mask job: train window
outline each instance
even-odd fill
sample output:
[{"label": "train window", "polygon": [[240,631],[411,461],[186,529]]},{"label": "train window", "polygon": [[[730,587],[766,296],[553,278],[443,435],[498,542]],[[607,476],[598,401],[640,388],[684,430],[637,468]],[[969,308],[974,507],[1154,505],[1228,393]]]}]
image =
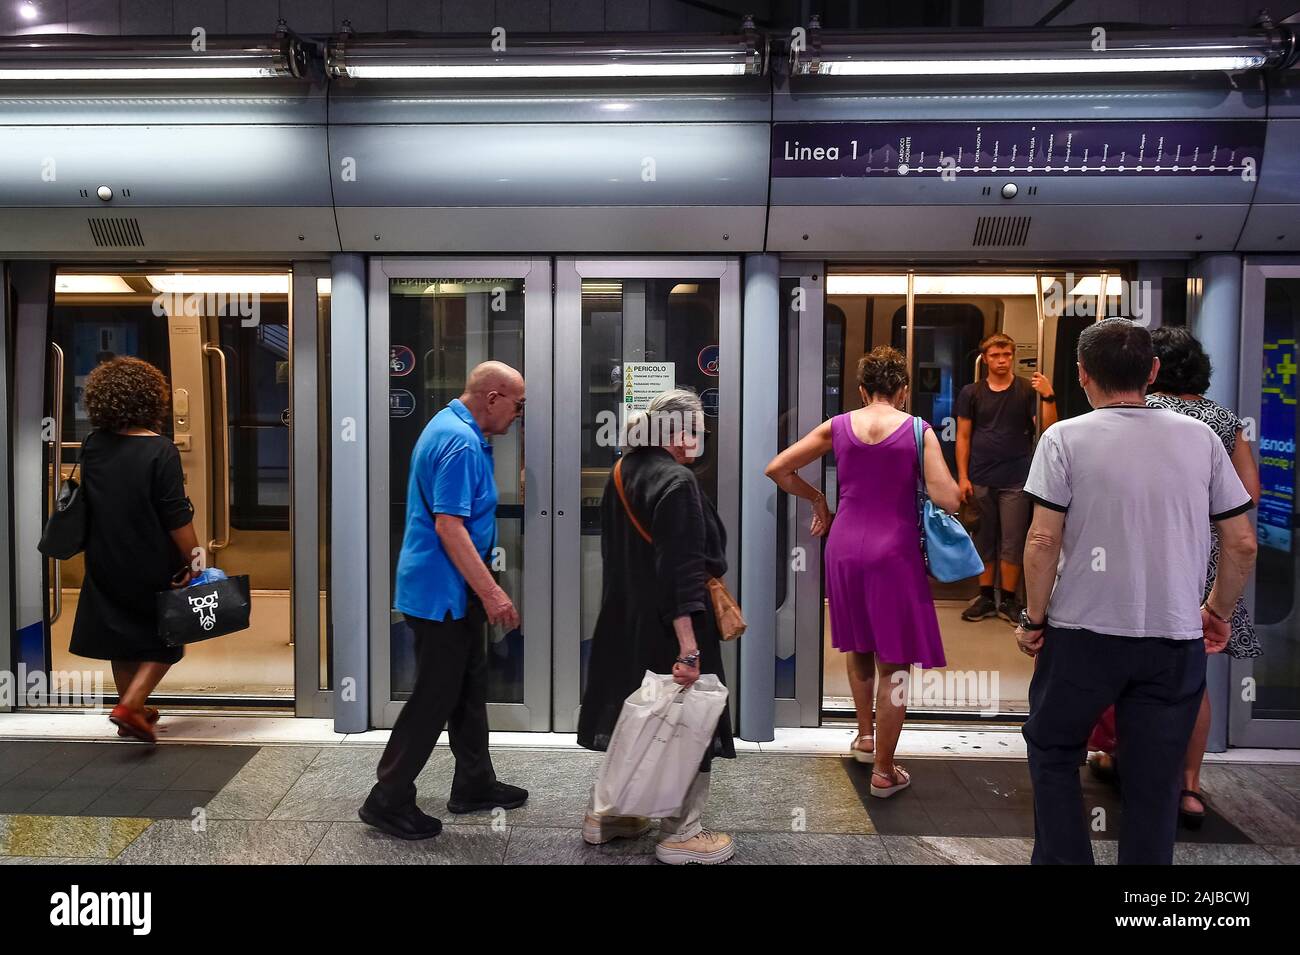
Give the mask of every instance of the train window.
[{"label": "train window", "polygon": [[219,318],[220,345],[227,358],[227,389],[230,457],[231,525],[238,529],[261,530],[289,530],[290,431],[289,426],[289,335],[287,302],[262,302],[258,322],[246,323],[239,315]]},{"label": "train window", "polygon": [[[52,339],[63,350],[63,406],[66,410],[61,424],[65,446],[65,462],[74,461],[76,448],[91,430],[91,424],[82,400],[85,379],[96,366],[112,358],[123,356],[141,358],[158,367],[170,381],[170,357],[166,322],[152,313],[151,296],[142,295],[125,301],[68,300],[66,296],[57,296],[52,316]],[[172,421],[163,421],[163,433],[172,436]]]}]

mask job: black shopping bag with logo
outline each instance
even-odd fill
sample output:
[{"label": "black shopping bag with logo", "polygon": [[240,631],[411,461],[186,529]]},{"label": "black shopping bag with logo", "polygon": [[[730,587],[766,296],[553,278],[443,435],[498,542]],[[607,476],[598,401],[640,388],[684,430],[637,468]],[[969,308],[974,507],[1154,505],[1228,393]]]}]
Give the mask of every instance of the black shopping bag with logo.
[{"label": "black shopping bag with logo", "polygon": [[249,627],[250,611],[249,577],[244,575],[215,580],[157,594],[156,601],[159,637],[169,646],[180,646],[244,630]]}]

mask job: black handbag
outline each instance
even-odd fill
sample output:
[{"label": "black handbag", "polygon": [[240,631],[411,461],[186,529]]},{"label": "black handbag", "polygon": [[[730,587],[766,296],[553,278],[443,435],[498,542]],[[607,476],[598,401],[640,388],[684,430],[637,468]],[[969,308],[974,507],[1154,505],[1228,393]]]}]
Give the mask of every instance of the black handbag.
[{"label": "black handbag", "polygon": [[[61,483],[54,510],[49,517],[43,530],[38,549],[44,556],[59,560],[69,560],[84,549],[88,533],[89,516],[85,493],[76,479],[76,474],[81,462],[79,458],[69,477]],[[89,439],[88,435],[82,444],[82,456]]]},{"label": "black handbag", "polygon": [[181,646],[244,630],[249,627],[250,607],[249,576],[242,575],[160,592],[155,596],[159,638],[169,646]]}]

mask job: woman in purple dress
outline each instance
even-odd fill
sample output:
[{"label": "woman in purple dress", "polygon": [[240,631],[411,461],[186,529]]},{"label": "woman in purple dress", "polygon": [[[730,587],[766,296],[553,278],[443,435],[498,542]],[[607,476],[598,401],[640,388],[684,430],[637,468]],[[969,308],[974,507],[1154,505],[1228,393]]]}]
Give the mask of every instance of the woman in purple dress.
[{"label": "woman in purple dress", "polygon": [[[847,654],[848,672],[857,711],[859,731],[850,749],[859,762],[873,763],[871,795],[887,798],[908,787],[911,777],[893,758],[906,712],[906,688],[912,664],[926,668],[946,665],[938,624],[921,551],[916,494],[919,467],[910,415],[903,411],[909,384],[906,358],[898,350],[882,345],[860,359],[857,376],[863,407],[831,418],[775,458],[765,471],[785,492],[809,500],[813,507],[812,534],[829,534],[825,550],[826,582],[834,647]],[[938,440],[928,424],[923,424],[926,491],[937,506],[954,512],[960,504],[960,489],[946,466]],[[839,501],[833,516],[824,495],[798,475],[798,470],[832,450],[836,455]]]}]

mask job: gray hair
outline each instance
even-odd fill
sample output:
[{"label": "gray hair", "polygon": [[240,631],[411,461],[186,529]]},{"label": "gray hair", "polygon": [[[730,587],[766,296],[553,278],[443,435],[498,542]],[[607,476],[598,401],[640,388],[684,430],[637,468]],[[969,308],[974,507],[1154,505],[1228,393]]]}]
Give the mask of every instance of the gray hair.
[{"label": "gray hair", "polygon": [[703,430],[704,415],[702,403],[697,393],[689,388],[677,388],[658,394],[645,411],[631,411],[626,420],[622,444],[625,451],[650,446],[661,447],[671,444],[678,435],[685,431],[696,433]]}]

